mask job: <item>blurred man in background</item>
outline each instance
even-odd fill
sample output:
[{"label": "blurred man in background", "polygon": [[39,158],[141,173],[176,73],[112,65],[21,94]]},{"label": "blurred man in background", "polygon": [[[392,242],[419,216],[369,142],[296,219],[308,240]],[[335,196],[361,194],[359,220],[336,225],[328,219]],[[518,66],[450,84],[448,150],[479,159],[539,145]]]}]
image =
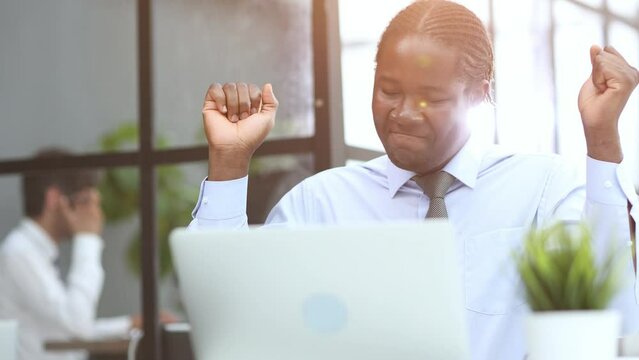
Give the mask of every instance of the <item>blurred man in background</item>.
[{"label": "blurred man in background", "polygon": [[[18,349],[18,358],[22,360],[54,360],[83,358],[83,353],[47,353],[44,348],[45,341],[111,336],[123,336],[133,327],[139,327],[141,322],[139,317],[132,318],[127,316],[105,319],[96,319],[96,311],[103,284],[104,276],[101,259],[104,244],[101,236],[104,218],[100,205],[100,195],[97,189],[99,174],[93,170],[64,170],[52,172],[34,172],[25,174],[22,180],[25,218],[6,238],[0,247],[0,318],[17,319],[19,324]],[[72,242],[71,262],[66,281],[60,278],[60,271],[56,263],[59,253],[59,245],[67,240]],[[38,158],[53,158],[68,155],[64,150],[51,149],[38,153]]]}]

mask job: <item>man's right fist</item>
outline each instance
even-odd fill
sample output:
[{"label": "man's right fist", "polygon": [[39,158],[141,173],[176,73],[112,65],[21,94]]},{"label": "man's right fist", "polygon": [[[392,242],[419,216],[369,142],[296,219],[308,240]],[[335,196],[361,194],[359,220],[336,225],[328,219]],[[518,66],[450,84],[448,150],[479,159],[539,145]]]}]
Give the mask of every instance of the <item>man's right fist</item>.
[{"label": "man's right fist", "polygon": [[254,152],[262,143],[274,125],[278,102],[269,83],[260,90],[256,85],[243,83],[214,83],[209,88],[206,94],[202,112],[205,132],[209,147],[209,180],[229,180],[243,177],[247,175],[249,162]]}]

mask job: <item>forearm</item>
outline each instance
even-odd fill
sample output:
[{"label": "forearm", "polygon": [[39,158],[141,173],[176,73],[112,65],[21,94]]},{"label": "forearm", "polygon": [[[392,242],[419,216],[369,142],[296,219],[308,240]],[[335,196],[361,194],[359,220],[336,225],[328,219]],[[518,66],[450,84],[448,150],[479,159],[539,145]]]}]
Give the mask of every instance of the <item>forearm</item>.
[{"label": "forearm", "polygon": [[609,243],[610,238],[620,246],[628,245],[631,238],[630,225],[629,202],[634,202],[633,194],[626,193],[627,181],[620,169],[620,165],[615,163],[602,161],[591,158],[587,160],[586,199],[585,216],[594,228],[597,243],[602,246]]},{"label": "forearm", "polygon": [[104,277],[104,273],[101,262],[101,258],[103,249],[103,241],[99,236],[94,234],[85,233],[76,235],[73,240],[73,246],[71,264],[67,278],[68,282],[68,291],[74,291],[80,293],[87,301],[97,305],[102,289]]},{"label": "forearm", "polygon": [[627,319],[624,323],[624,328],[636,331],[637,324],[629,319],[637,315],[637,310],[635,295],[636,276],[634,255],[636,243],[632,242],[632,224],[637,208],[632,206],[638,201],[632,185],[624,174],[622,164],[609,163],[588,159],[587,180],[587,199],[585,209],[585,214],[593,229],[593,241],[599,258],[610,251],[614,251],[620,258],[622,269],[621,276],[624,285],[611,306],[621,311]]},{"label": "forearm", "polygon": [[88,233],[75,235],[73,242],[72,261],[67,280],[67,287],[65,293],[65,300],[60,309],[60,313],[66,321],[67,326],[75,332],[74,336],[89,337],[93,336],[97,307],[104,280],[104,272],[101,263],[101,259],[103,247],[103,241],[98,235]]},{"label": "forearm", "polygon": [[250,156],[242,152],[228,152],[217,150],[209,150],[209,165],[208,180],[213,181],[224,181],[238,179],[242,178],[248,175]]},{"label": "forearm", "polygon": [[588,156],[596,160],[619,164],[623,160],[623,156],[618,129],[615,127],[597,128],[584,127],[585,132]]}]

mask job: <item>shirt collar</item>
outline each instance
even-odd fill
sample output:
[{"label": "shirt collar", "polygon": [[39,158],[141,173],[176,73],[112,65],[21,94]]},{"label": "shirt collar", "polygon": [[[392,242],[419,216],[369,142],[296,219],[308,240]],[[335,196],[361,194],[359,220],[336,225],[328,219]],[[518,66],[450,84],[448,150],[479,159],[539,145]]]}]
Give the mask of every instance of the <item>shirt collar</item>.
[{"label": "shirt collar", "polygon": [[59,257],[59,250],[57,245],[48,233],[36,222],[31,219],[27,218],[23,220],[21,225],[23,230],[27,235],[26,238],[47,258],[54,262]]},{"label": "shirt collar", "polygon": [[[460,182],[464,185],[474,189],[476,183],[480,168],[484,149],[480,146],[479,142],[473,140],[472,136],[451,160],[444,166],[443,170],[451,174]],[[398,167],[387,158],[387,173],[389,188],[389,196],[394,197],[400,188],[408,182],[416,173]]]}]

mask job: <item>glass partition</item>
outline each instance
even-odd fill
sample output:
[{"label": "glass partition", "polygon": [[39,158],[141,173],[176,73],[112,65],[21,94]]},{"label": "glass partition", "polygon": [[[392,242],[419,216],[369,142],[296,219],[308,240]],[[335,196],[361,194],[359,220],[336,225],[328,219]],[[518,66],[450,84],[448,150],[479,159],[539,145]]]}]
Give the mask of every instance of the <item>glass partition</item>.
[{"label": "glass partition", "polygon": [[590,45],[595,44],[603,44],[603,20],[600,14],[583,8],[565,0],[557,0],[554,4],[554,10],[556,26],[554,36],[555,69],[556,113],[559,138],[557,151],[585,167],[584,157],[586,153],[586,148],[581,119],[577,104],[577,97],[581,87],[589,76],[592,70],[589,53]]},{"label": "glass partition", "polygon": [[273,84],[274,92],[280,103],[275,126],[269,135],[269,139],[313,136],[314,127],[312,43],[311,30],[311,0],[300,1],[278,0],[274,1],[246,0],[232,1],[160,0],[155,3],[154,25],[155,29],[155,94],[156,138],[165,138],[169,147],[180,147],[207,144],[202,132],[202,121],[201,110],[205,93],[210,84],[240,81],[262,85],[268,82]]},{"label": "glass partition", "polygon": [[[58,1],[11,0],[0,2],[0,122],[3,128],[0,132],[0,160],[27,157],[43,146],[63,146],[73,151],[82,153],[99,151],[96,145],[102,133],[125,121],[135,121],[137,117],[137,90],[135,1],[92,1],[64,0]],[[134,143],[120,150],[136,149]]]},{"label": "glass partition", "polygon": [[[639,140],[639,100],[639,91],[635,89],[627,104],[621,116],[619,127],[620,131],[622,146],[624,150],[624,162],[631,172],[636,187],[639,188]],[[621,22],[615,21],[610,24],[609,31],[609,43],[617,49],[632,66],[639,67],[639,30]]]}]

